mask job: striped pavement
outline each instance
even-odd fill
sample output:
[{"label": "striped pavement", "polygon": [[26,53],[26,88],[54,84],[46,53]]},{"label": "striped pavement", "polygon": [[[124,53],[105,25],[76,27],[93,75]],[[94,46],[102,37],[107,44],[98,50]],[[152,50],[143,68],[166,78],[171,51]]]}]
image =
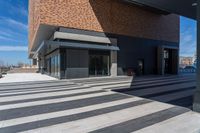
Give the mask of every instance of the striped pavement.
[{"label": "striped pavement", "polygon": [[160,77],[159,79],[155,78],[148,78],[148,79],[141,82],[142,81],[133,80],[131,85],[128,87],[125,86],[118,89],[113,89],[113,90],[118,92],[141,97],[149,99],[158,101],[172,104],[176,105],[181,106],[192,109],[193,97],[195,90],[195,83],[196,85],[195,79],[195,75],[180,75],[178,76]]},{"label": "striped pavement", "polygon": [[177,76],[165,76],[161,77],[155,76],[150,76],[135,78],[133,79],[129,77],[117,77],[113,78],[109,77],[79,79],[69,80],[33,82],[13,83],[0,84],[0,133],[14,133],[18,132],[31,133],[79,133],[92,132],[96,133],[100,132],[107,133],[128,133],[132,132],[141,133],[196,133],[200,132],[200,114],[193,112],[190,110],[192,102],[191,98],[195,89],[195,79],[194,75],[181,75]]}]

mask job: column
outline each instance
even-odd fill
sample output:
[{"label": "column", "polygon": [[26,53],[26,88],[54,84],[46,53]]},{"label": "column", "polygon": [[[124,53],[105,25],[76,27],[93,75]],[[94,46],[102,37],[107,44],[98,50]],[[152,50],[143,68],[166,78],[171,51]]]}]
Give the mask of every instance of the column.
[{"label": "column", "polygon": [[36,60],[37,64],[36,62],[37,66],[36,66],[39,70],[39,58],[37,58]]},{"label": "column", "polygon": [[157,72],[159,75],[164,75],[164,48],[161,46],[159,46],[157,50],[157,66],[158,64],[157,69],[158,69]]},{"label": "column", "polygon": [[196,81],[196,91],[194,96],[193,109],[194,111],[199,112],[200,112],[200,0],[197,0],[197,4],[198,2],[197,7],[197,66]]},{"label": "column", "polygon": [[111,74],[112,77],[116,77],[117,75],[117,51],[111,51],[111,66],[110,70]]},{"label": "column", "polygon": [[38,60],[38,68],[40,73],[44,74],[43,67],[44,69],[44,58],[40,53],[37,58]]}]

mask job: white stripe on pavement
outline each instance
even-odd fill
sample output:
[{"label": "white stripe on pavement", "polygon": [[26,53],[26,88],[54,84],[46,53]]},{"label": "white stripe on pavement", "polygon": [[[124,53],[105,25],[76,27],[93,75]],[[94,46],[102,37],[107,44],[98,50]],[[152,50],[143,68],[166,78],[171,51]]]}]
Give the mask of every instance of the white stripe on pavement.
[{"label": "white stripe on pavement", "polygon": [[65,98],[61,98],[48,100],[35,101],[31,102],[21,103],[8,105],[4,105],[0,106],[0,110],[12,109],[16,108],[29,107],[33,106],[42,105],[56,103],[65,102],[74,100],[78,100],[88,98],[96,97],[100,96],[104,96],[113,94],[117,94],[114,92],[100,92],[98,93],[90,94],[77,96]]},{"label": "white stripe on pavement", "polygon": [[[55,92],[47,92],[43,94],[30,94],[24,95],[12,96],[4,97],[0,97],[0,102],[7,102],[19,100],[24,100],[40,98],[44,98],[54,96],[73,94],[85,92],[89,92],[92,91],[90,92],[101,90],[103,89],[95,88],[88,88],[90,87],[82,89],[70,88],[75,90],[66,90]],[[58,89],[61,90],[63,89]]]},{"label": "white stripe on pavement", "polygon": [[25,132],[27,133],[32,132],[51,133],[59,133],[63,132],[76,133],[88,132],[102,128],[117,124],[123,122],[133,119],[137,118],[150,114],[173,107],[173,105],[158,103],[160,102],[153,102],[151,103],[150,103],[134,107],[122,110],[109,113],[101,115],[88,118],[75,121],[66,123],[59,124],[47,127],[40,128],[28,131]]},{"label": "white stripe on pavement", "polygon": [[174,117],[164,121],[148,127],[142,129],[135,132],[133,133],[160,133],[162,130],[162,133],[200,133],[200,115],[191,111],[186,113],[185,113],[181,115]]},{"label": "white stripe on pavement", "polygon": [[142,100],[142,98],[136,97],[132,98],[131,98],[120,100],[104,103],[92,105],[79,108],[72,109],[68,110],[55,112],[42,114],[30,116],[24,117],[8,120],[0,121],[0,128],[22,124],[30,122],[33,122],[42,120],[54,118],[58,117],[67,116],[71,115],[85,112],[95,110],[118,105],[125,104],[130,102],[139,101],[137,100]]}]

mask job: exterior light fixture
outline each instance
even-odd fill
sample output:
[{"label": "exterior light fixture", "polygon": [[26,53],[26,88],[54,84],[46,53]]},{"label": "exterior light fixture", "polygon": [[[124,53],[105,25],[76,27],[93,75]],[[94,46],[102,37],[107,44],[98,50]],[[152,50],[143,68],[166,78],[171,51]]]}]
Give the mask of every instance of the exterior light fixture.
[{"label": "exterior light fixture", "polygon": [[193,3],[192,6],[197,6],[197,3]]}]

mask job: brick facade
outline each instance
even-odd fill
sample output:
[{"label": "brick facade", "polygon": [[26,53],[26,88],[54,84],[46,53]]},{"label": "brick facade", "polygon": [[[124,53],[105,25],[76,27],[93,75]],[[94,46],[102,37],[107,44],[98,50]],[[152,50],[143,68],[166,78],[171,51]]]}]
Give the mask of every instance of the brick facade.
[{"label": "brick facade", "polygon": [[179,16],[173,14],[169,15],[163,15],[151,12],[140,7],[122,2],[122,0],[29,0],[29,48],[31,48],[34,40],[36,32],[38,28],[39,24],[44,24],[63,27],[80,29],[87,30],[111,33],[130,36],[136,37],[143,38],[173,42],[179,42]]}]

